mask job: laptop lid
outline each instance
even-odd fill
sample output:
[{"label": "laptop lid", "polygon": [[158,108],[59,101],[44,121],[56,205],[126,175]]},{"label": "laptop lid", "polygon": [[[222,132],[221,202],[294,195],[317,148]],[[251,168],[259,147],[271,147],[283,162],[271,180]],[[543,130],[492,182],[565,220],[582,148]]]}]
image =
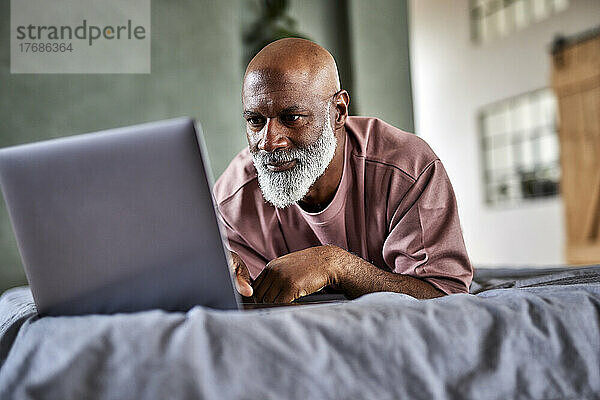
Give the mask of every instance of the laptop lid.
[{"label": "laptop lid", "polygon": [[225,249],[212,195],[212,181],[201,130],[190,118],[180,118],[0,149],[0,182],[25,270],[39,313],[43,315],[71,315],[93,313],[131,312],[156,308],[172,311],[185,311],[197,304],[222,309],[237,309],[239,301],[227,263],[229,255]]}]

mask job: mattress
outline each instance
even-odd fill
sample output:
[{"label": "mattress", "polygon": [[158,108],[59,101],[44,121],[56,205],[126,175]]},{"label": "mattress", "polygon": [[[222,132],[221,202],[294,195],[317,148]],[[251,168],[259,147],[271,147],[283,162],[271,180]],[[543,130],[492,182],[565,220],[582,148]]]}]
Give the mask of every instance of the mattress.
[{"label": "mattress", "polygon": [[600,267],[543,270],[477,270],[471,294],[459,294],[422,301],[399,293],[373,293],[345,303],[243,311],[217,311],[198,306],[185,313],[170,313],[158,310],[127,314],[38,318],[28,286],[8,290],[0,298],[0,399],[194,399],[366,399],[600,399]]}]

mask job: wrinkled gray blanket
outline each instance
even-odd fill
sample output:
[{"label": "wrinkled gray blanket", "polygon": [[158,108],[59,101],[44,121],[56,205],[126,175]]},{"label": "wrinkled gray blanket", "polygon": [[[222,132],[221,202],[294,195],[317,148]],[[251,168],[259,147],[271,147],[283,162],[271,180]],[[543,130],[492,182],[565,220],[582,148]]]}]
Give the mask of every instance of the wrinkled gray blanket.
[{"label": "wrinkled gray blanket", "polygon": [[249,311],[216,311],[197,306],[187,313],[168,313],[157,310],[126,315],[37,318],[28,287],[10,289],[0,299],[0,399],[431,399],[573,399],[600,398],[600,283],[489,290],[477,295],[454,295],[422,302],[401,294],[375,293],[347,303],[318,305]]}]

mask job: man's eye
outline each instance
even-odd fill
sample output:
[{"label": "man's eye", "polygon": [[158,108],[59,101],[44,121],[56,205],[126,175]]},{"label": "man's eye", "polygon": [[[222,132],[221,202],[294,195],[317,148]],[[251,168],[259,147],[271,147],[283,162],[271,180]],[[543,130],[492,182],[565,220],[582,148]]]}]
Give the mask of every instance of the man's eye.
[{"label": "man's eye", "polygon": [[286,114],[281,116],[281,120],[286,123],[296,122],[300,117],[299,115],[291,114]]},{"label": "man's eye", "polygon": [[247,117],[247,122],[252,125],[258,125],[262,124],[262,118],[258,117],[249,117],[248,119]]}]

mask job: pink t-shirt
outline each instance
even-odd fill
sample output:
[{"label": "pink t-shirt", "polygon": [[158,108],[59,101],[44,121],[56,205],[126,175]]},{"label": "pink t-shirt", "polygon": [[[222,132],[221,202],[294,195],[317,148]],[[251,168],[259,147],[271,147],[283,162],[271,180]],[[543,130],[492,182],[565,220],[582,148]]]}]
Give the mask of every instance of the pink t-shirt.
[{"label": "pink t-shirt", "polygon": [[344,166],[340,184],[331,203],[320,213],[308,213],[296,205],[279,210],[265,202],[259,187],[256,172],[247,148],[240,152],[217,181],[214,189],[219,211],[225,225],[230,248],[244,260],[252,277],[256,277],[270,260],[288,253],[323,244],[334,244],[355,254],[382,269],[423,279],[446,293],[467,293],[473,272],[464,244],[453,189],[441,162],[426,143],[415,135],[404,132],[376,118],[347,117]]}]

